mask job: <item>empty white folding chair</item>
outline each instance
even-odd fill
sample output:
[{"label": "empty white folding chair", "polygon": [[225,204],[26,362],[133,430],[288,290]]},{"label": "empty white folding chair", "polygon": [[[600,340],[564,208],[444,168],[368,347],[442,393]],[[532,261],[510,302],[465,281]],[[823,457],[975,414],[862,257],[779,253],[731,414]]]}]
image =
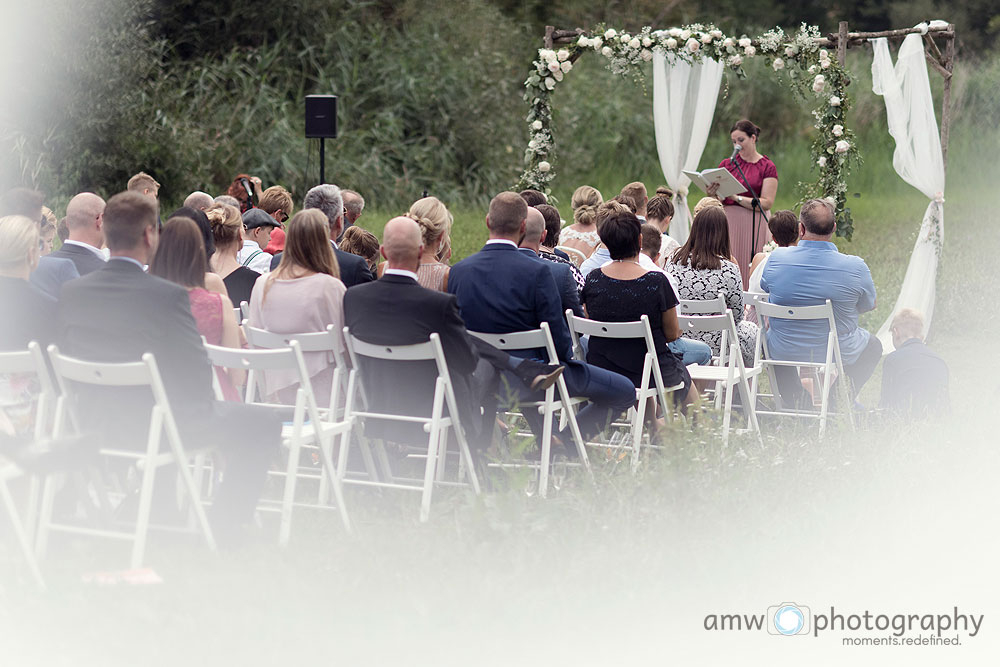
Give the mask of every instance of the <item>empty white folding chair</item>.
[{"label": "empty white folding chair", "polygon": [[565,252],[573,263],[578,267],[589,257],[587,255],[578,249],[567,246],[560,245],[555,247],[555,249]]},{"label": "empty white folding chair", "polygon": [[[353,336],[345,326],[344,336],[350,356],[352,369],[349,375],[345,414],[355,428],[370,420],[376,420],[420,424],[428,435],[424,476],[421,483],[408,484],[399,479],[344,479],[350,483],[407,490],[421,491],[420,521],[425,522],[429,517],[434,483],[447,483],[436,479],[437,465],[444,465],[449,430],[453,430],[459,447],[460,463],[459,473],[466,475],[474,492],[479,495],[481,490],[464,430],[460,421],[458,406],[439,335],[433,332],[427,342],[409,345],[383,345],[367,343]],[[438,369],[434,384],[431,415],[425,417],[394,414],[389,406],[380,412],[371,401],[360,410],[361,379],[359,372],[359,358],[402,361],[433,361]],[[346,438],[341,448],[338,467],[342,476],[347,464],[351,440]],[[370,399],[373,387],[366,387]]]},{"label": "empty white folding chair", "polygon": [[[98,451],[103,456],[134,461],[141,479],[138,512],[134,528],[130,531],[94,528],[55,522],[52,516],[58,474],[47,475],[44,485],[36,551],[44,554],[49,531],[57,531],[132,541],[131,568],[137,568],[142,564],[148,530],[154,482],[157,468],[176,463],[197,524],[210,548],[215,550],[215,541],[200,499],[198,489],[189,466],[189,454],[185,449],[153,354],[145,353],[140,362],[122,363],[89,362],[62,355],[54,344],[47,349],[59,385],[60,395],[56,403],[54,436],[66,435],[70,421],[75,425],[80,422],[75,415],[75,396],[91,387],[149,387],[153,398],[145,450],[132,450],[103,447]],[[164,433],[167,441],[167,448],[161,446]]]},{"label": "empty white folding chair", "polygon": [[[582,399],[571,399],[564,377],[560,375],[555,383],[546,390],[543,401],[521,401],[518,406],[522,413],[526,410],[536,410],[543,416],[543,432],[539,446],[540,454],[539,477],[539,492],[542,497],[546,497],[548,488],[551,444],[553,427],[553,417],[557,410],[562,410],[562,416],[568,424],[581,464],[592,475],[584,441],[575,416],[574,405],[580,403]],[[486,333],[470,331],[469,333],[497,348],[506,351],[544,349],[548,358],[547,363],[556,365],[560,363],[551,335],[548,323],[542,322],[539,329],[501,334]],[[559,400],[554,397],[558,390]]]},{"label": "empty white folding chair", "polygon": [[753,395],[748,381],[761,373],[759,364],[749,369],[745,368],[734,319],[731,310],[725,309],[723,314],[707,315],[679,315],[678,320],[682,335],[717,331],[721,332],[720,354],[717,365],[704,366],[692,363],[687,368],[692,380],[715,383],[715,407],[723,409],[723,444],[728,442],[731,424],[733,389],[739,390],[742,404],[750,427],[760,441],[761,437]]},{"label": "empty white folding chair", "polygon": [[[282,426],[282,443],[288,451],[284,488],[280,508],[279,544],[286,546],[290,538],[293,506],[328,508],[325,504],[309,504],[295,501],[296,486],[300,477],[317,477],[311,473],[300,472],[300,457],[304,447],[318,447],[321,459],[322,477],[333,491],[337,508],[346,529],[350,530],[351,526],[344,502],[341,481],[333,461],[334,439],[350,431],[350,421],[334,419],[330,411],[324,416],[317,405],[299,343],[293,339],[286,347],[278,349],[243,350],[204,344],[212,365],[226,368],[253,371],[259,375],[274,370],[295,370],[299,383],[291,422]],[[221,387],[215,382],[217,398],[222,401]],[[285,407],[252,400],[256,404],[274,407]]]},{"label": "empty white folding chair", "polygon": [[[824,433],[830,414],[830,393],[833,382],[838,379],[842,402],[850,427],[854,428],[853,418],[847,385],[848,379],[844,370],[831,300],[826,300],[825,304],[808,306],[784,306],[760,300],[754,304],[762,324],[755,351],[755,366],[760,366],[766,370],[777,407],[772,411],[759,410],[759,414],[818,419],[820,436]],[[828,330],[823,361],[814,362],[790,361],[775,359],[769,350],[765,331],[776,318],[795,321],[818,320],[826,321]],[[793,406],[784,405],[777,387],[774,371],[775,367],[811,368],[821,375],[821,399],[819,411],[799,409]],[[757,383],[753,387],[753,394],[756,399]]]},{"label": "empty white folding chair", "polygon": [[683,388],[684,384],[680,383],[669,387],[665,385],[659,365],[656,349],[647,315],[642,315],[640,321],[620,322],[605,322],[574,316],[571,310],[566,310],[566,316],[575,348],[579,348],[579,337],[584,336],[622,340],[627,339],[636,339],[643,340],[646,346],[640,385],[636,390],[637,406],[630,410],[631,467],[633,472],[637,470],[640,462],[640,451],[645,422],[646,405],[649,398],[655,398],[665,418],[670,419],[673,412],[668,400],[668,395]]}]

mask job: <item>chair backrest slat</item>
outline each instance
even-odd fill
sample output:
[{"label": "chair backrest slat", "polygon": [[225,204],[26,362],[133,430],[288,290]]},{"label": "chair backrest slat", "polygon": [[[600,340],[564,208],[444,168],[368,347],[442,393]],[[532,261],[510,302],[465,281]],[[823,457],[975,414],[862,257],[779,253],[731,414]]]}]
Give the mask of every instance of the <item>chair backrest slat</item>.
[{"label": "chair backrest slat", "polygon": [[252,349],[246,350],[217,346],[206,343],[205,348],[212,364],[219,367],[246,370],[267,370],[294,369],[296,362],[295,353],[291,346],[277,349]]},{"label": "chair backrest slat", "polygon": [[328,351],[336,351],[340,349],[339,340],[332,324],[327,326],[327,330],[320,332],[294,333],[276,333],[250,326],[244,327],[248,343],[254,348],[273,349],[287,348],[292,340],[298,342],[303,352]]},{"label": "chair backrest slat", "polygon": [[832,318],[832,304],[828,299],[825,304],[805,306],[787,306],[775,304],[765,301],[760,301],[754,304],[759,315],[781,319],[802,320],[824,320]]},{"label": "chair backrest slat", "polygon": [[703,300],[693,300],[679,299],[678,315],[701,314],[721,314],[725,312],[727,305],[724,295],[720,292],[715,298]]},{"label": "chair backrest slat", "polygon": [[151,385],[152,377],[149,361],[154,358],[150,353],[145,354],[142,361],[119,363],[93,362],[78,359],[61,354],[53,344],[49,349],[49,356],[57,376],[78,383],[100,386],[136,386]]},{"label": "chair backrest slat", "polygon": [[572,323],[572,329],[578,335],[587,335],[595,337],[614,339],[621,339],[644,338],[647,325],[642,321],[616,322],[604,322],[573,316]]},{"label": "chair backrest slat", "polygon": [[436,359],[434,347],[431,341],[408,345],[379,345],[365,342],[351,335],[351,342],[354,353],[361,356],[378,359],[415,361],[428,360],[432,361]]}]

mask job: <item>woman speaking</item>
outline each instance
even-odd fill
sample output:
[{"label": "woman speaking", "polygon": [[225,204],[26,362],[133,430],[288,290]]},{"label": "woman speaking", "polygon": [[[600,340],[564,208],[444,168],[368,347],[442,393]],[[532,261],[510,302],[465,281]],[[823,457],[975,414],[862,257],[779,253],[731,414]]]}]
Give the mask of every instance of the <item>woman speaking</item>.
[{"label": "woman speaking", "polygon": [[[718,167],[727,169],[741,184],[748,184],[757,194],[764,213],[769,214],[775,200],[778,181],[776,167],[771,160],[757,151],[757,139],[761,129],[750,121],[744,119],[736,122],[731,129],[731,137],[734,147],[735,158],[723,160]],[[753,196],[749,189],[733,197],[721,199],[727,217],[730,245],[742,277],[743,289],[747,289],[750,272],[749,266],[752,259],[770,238],[766,217],[758,210],[754,221]],[[717,185],[709,189],[708,194],[717,198]]]}]

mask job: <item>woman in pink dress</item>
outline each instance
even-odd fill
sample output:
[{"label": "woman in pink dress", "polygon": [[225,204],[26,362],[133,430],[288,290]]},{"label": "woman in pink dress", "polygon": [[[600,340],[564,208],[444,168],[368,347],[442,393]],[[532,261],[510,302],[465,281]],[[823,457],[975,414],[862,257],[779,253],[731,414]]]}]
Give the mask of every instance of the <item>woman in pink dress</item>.
[{"label": "woman in pink dress", "polygon": [[[736,122],[731,129],[731,138],[734,145],[741,148],[734,160],[724,159],[719,166],[728,170],[741,184],[748,183],[757,194],[764,213],[768,215],[775,201],[778,182],[776,167],[771,160],[757,151],[757,140],[761,129],[749,120],[744,119]],[[750,262],[770,239],[767,223],[760,211],[757,211],[755,230],[753,199],[750,190],[745,191],[730,198],[722,199],[728,222],[731,249],[741,274],[743,289],[747,289],[750,272]],[[709,189],[708,195],[716,196],[717,186]],[[741,168],[746,181],[741,176],[737,165]]]},{"label": "woman in pink dress", "polygon": [[[205,275],[208,269],[202,235],[196,223],[188,218],[176,217],[168,220],[161,233],[156,253],[150,264],[149,273],[178,284],[188,290],[192,314],[198,331],[210,344],[236,348],[240,347],[238,328],[232,303],[226,295],[208,291],[205,287]],[[242,374],[238,370],[231,376],[225,369],[214,368],[226,401],[241,401],[235,385],[242,383]]]}]

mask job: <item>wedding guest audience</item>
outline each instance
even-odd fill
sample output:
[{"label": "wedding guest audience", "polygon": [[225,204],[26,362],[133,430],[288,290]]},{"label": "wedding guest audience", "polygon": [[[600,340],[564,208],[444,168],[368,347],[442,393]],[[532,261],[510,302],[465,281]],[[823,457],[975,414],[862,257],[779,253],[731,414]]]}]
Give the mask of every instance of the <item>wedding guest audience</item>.
[{"label": "wedding guest audience", "polygon": [[[412,204],[406,216],[417,222],[421,230],[423,250],[417,274],[418,283],[425,288],[438,291],[447,291],[447,283],[450,266],[438,259],[441,247],[450,237],[450,232],[453,222],[453,217],[444,204],[434,196],[419,199]],[[379,269],[383,272],[387,266],[383,264]]]},{"label": "wedding guest audience", "polygon": [[[33,286],[50,297],[57,299],[62,285],[80,275],[75,265],[70,259],[62,257],[53,257],[51,253],[40,257],[30,274],[30,281]],[[34,221],[37,227],[42,218],[44,196],[39,192],[25,188],[15,188],[5,193],[0,204],[0,216],[22,216]]]},{"label": "wedding guest audience", "polygon": [[633,196],[625,194],[620,194],[613,198],[612,201],[616,201],[626,206],[634,215],[639,209],[639,201]]},{"label": "wedding guest audience", "polygon": [[202,191],[194,191],[184,200],[183,207],[204,211],[214,203],[213,198],[209,194]]},{"label": "wedding guest audience", "polygon": [[266,273],[270,270],[270,264],[273,256],[265,251],[270,241],[271,234],[280,224],[275,219],[260,208],[252,208],[242,214],[243,232],[243,244],[237,256],[241,264],[261,274]]},{"label": "wedding guest audience", "polygon": [[224,204],[214,204],[205,213],[211,225],[215,247],[215,251],[209,259],[211,270],[222,278],[228,296],[232,303],[238,306],[245,301],[249,302],[254,285],[261,274],[241,264],[238,260],[238,253],[242,243],[242,218],[235,207]]},{"label": "wedding guest audience", "polygon": [[[321,184],[307,191],[303,204],[304,209],[319,209],[326,217],[329,229],[328,242],[332,246],[339,269],[339,277],[347,288],[375,279],[366,261],[356,255],[340,250],[334,240],[341,235],[344,221],[344,207],[340,189],[334,184]],[[283,253],[277,253],[272,260],[270,269],[274,270],[280,262]]]},{"label": "wedding guest audience", "polygon": [[279,185],[275,185],[264,190],[260,198],[258,207],[268,214],[278,222],[277,228],[280,229],[283,224],[289,219],[293,212],[294,206],[291,194],[283,187]]},{"label": "wedding guest audience", "polygon": [[[572,359],[571,342],[555,281],[545,263],[517,251],[517,242],[523,234],[529,207],[516,192],[503,192],[492,199],[486,221],[490,239],[481,251],[464,259],[452,268],[447,290],[456,295],[463,320],[469,330],[490,333],[505,333],[537,329],[544,320],[550,328],[559,360],[565,368],[564,375],[570,395],[590,398],[590,403],[579,412],[578,421],[582,435],[588,439],[604,429],[611,418],[625,411],[635,400],[634,388],[628,378]],[[538,414],[530,410],[524,414],[536,435],[542,432]],[[544,358],[538,349],[518,353],[528,357]]]},{"label": "wedding guest audience", "polygon": [[101,249],[104,244],[103,217],[106,203],[102,198],[93,193],[82,193],[73,197],[67,205],[66,220],[69,236],[60,248],[49,255],[53,258],[62,258],[72,260],[81,276],[104,267],[106,261]]},{"label": "wedding guest audience", "polygon": [[144,172],[139,172],[131,177],[128,182],[126,187],[127,191],[134,192],[151,198],[155,201],[158,201],[158,195],[160,184],[151,176]]},{"label": "wedding guest audience", "polygon": [[560,235],[560,244],[566,247],[573,248],[583,253],[584,257],[589,257],[600,242],[596,225],[598,207],[604,202],[599,190],[587,185],[577,187],[570,202],[573,210],[574,223],[563,229]]},{"label": "wedding guest audience", "polygon": [[[830,299],[833,308],[844,369],[851,382],[849,394],[853,399],[871,376],[882,354],[882,346],[877,337],[857,325],[859,315],[876,307],[876,291],[869,269],[862,258],[840,253],[832,240],[836,227],[834,208],[828,200],[814,199],[803,204],[800,213],[798,246],[774,250],[767,261],[761,277],[761,289],[769,294],[770,303],[788,306],[822,305]],[[826,320],[797,321],[772,319],[766,332],[769,349],[774,359],[796,361],[821,361],[825,359],[829,329]],[[774,370],[783,402],[799,406],[804,393],[795,368],[779,367]]]},{"label": "wedding guest audience", "polygon": [[0,301],[3,305],[3,316],[0,320],[0,351],[18,351],[26,349],[28,343],[33,340],[44,346],[51,342],[55,324],[56,300],[28,282],[29,277],[39,262],[39,237],[37,220],[18,215],[0,217]]},{"label": "wedding guest audience", "polygon": [[[205,212],[199,209],[183,207],[171,214],[168,218],[180,217],[187,218],[193,221],[199,230],[203,242],[202,246],[206,256],[206,266],[210,266],[210,260],[215,251],[214,236],[211,225]],[[205,287],[209,292],[228,296],[228,290],[221,276],[209,269],[205,275]]]},{"label": "wedding guest audience", "polygon": [[237,200],[239,210],[241,214],[254,207],[254,200],[259,201],[261,194],[261,179],[257,177],[246,174],[238,174],[228,188],[225,194]]},{"label": "wedding guest audience", "polygon": [[799,241],[798,220],[793,211],[787,210],[780,210],[772,213],[768,225],[774,243],[766,244],[762,251],[755,256],[751,264],[751,273],[748,288],[748,292],[761,293],[760,279],[768,258],[773,250],[779,247],[786,247],[795,246]]},{"label": "wedding guest audience", "polygon": [[641,252],[647,256],[653,263],[659,265],[660,255],[660,250],[662,242],[662,234],[656,226],[645,222],[641,227]]},{"label": "wedding guest audience", "polygon": [[636,204],[636,208],[635,213],[640,222],[646,222],[648,198],[647,189],[643,183],[636,181],[628,184],[622,188],[620,195],[630,197]]},{"label": "wedding guest audience", "polygon": [[[152,199],[130,191],[112,196],[105,211],[104,227],[112,258],[99,270],[66,284],[58,307],[61,352],[85,360],[105,362],[137,362],[147,352],[154,355],[182,440],[190,452],[206,446],[221,450],[225,472],[215,491],[209,515],[217,541],[232,544],[253,520],[255,507],[265,482],[268,463],[278,448],[282,417],[262,407],[213,401],[210,363],[194,322],[186,289],[143,271],[142,266],[150,262],[158,241],[157,205]],[[151,403],[149,393],[127,388],[93,387],[77,395],[79,426],[84,433],[96,433],[107,446],[133,448],[146,442]],[[173,484],[165,483],[156,486],[164,491],[163,497],[172,498]]]},{"label": "wedding guest audience", "polygon": [[527,214],[523,236],[519,244],[519,250],[531,258],[541,261],[549,268],[556,283],[560,298],[562,311],[571,310],[576,316],[584,316],[575,280],[569,266],[561,263],[543,261],[538,254],[542,238],[545,232],[545,223],[541,212],[532,207],[528,207]]},{"label": "wedding guest audience", "polygon": [[363,213],[365,202],[364,198],[356,191],[348,189],[342,189],[341,192],[344,210],[344,231],[354,225]]},{"label": "wedding guest audience", "polygon": [[553,262],[562,263],[569,266],[578,290],[582,290],[584,283],[584,278],[577,265],[572,262],[566,253],[555,248],[559,243],[561,228],[561,220],[558,210],[553,206],[546,204],[542,204],[535,207],[543,216],[545,223],[544,235],[542,239],[538,254],[542,259]]},{"label": "wedding guest audience", "polygon": [[[740,349],[745,365],[752,366],[758,328],[755,324],[745,321],[741,276],[737,267],[730,259],[729,234],[725,212],[714,206],[702,210],[694,218],[687,242],[676,251],[667,265],[667,269],[675,279],[679,298],[685,300],[712,300],[722,293],[736,323]],[[714,355],[720,353],[722,331],[692,333],[694,338],[709,344]]]},{"label": "wedding guest audience", "polygon": [[[39,223],[40,245],[40,250],[41,256],[45,256],[51,254],[53,250],[54,239],[56,234],[56,223],[46,218]],[[48,214],[51,215],[51,210]],[[48,209],[43,209],[47,211]]]},{"label": "wedding guest audience", "polygon": [[667,233],[674,214],[674,207],[670,196],[657,193],[647,204],[647,222],[655,226],[661,233],[661,242],[659,250],[660,258],[657,265],[664,267],[669,258],[680,245],[675,239]]},{"label": "wedding guest audience", "polygon": [[[210,344],[234,348],[241,348],[239,330],[231,301],[227,296],[208,291],[205,287],[205,276],[209,268],[201,232],[195,222],[186,217],[172,217],[163,227],[154,256],[149,266],[149,273],[179,285],[188,291],[191,312],[199,334]],[[226,401],[239,401],[239,395],[228,373],[217,367],[216,372]]]},{"label": "wedding guest audience", "polygon": [[341,250],[363,257],[368,265],[369,271],[377,271],[380,244],[378,239],[373,233],[358,226],[353,226],[344,231],[340,245]]},{"label": "wedding guest audience", "polygon": [[[668,343],[679,338],[681,334],[676,309],[678,301],[666,276],[658,270],[648,270],[639,264],[642,225],[634,214],[619,210],[604,220],[600,228],[601,241],[609,250],[613,261],[589,273],[583,293],[583,300],[588,318],[601,321],[620,322],[639,321],[644,314],[648,317],[662,377],[666,386],[685,385],[676,395],[678,402],[689,403],[694,397],[691,379],[680,357],[669,350]],[[646,340],[591,338],[588,347],[587,362],[625,376],[638,388],[641,384],[646,349]],[[654,247],[658,253],[659,245],[658,230],[648,225],[657,234]]]},{"label": "wedding guest audience", "polygon": [[219,203],[235,207],[239,210],[240,206],[240,202],[238,199],[227,194],[223,194],[218,196],[214,198],[214,203]]},{"label": "wedding guest audience", "polygon": [[695,216],[706,208],[714,207],[722,209],[725,208],[721,201],[714,197],[707,196],[700,199],[696,204],[692,212],[692,216]]},{"label": "wedding guest audience", "polygon": [[[281,256],[280,264],[269,273],[258,278],[254,286],[250,301],[249,325],[277,333],[304,333],[325,331],[328,325],[334,325],[334,331],[341,332],[343,327],[343,300],[346,287],[339,277],[339,268],[330,243],[330,229],[327,217],[322,211],[307,206],[288,222],[285,250]],[[314,392],[319,405],[329,404],[335,366],[331,354],[322,352],[305,352],[304,356]],[[265,375],[267,393],[276,395],[281,402],[293,403],[298,385],[295,373],[288,371],[272,371]],[[365,261],[353,255],[358,261]]]},{"label": "wedding guest audience", "polygon": [[944,360],[924,343],[924,319],[920,312],[910,308],[903,308],[893,318],[890,329],[895,350],[886,356],[883,363],[880,407],[900,417],[921,419],[944,414],[950,411],[949,382],[949,370]]},{"label": "wedding guest audience", "polygon": [[524,189],[519,194],[529,207],[535,207],[548,204],[548,199],[544,193],[534,189]]}]

